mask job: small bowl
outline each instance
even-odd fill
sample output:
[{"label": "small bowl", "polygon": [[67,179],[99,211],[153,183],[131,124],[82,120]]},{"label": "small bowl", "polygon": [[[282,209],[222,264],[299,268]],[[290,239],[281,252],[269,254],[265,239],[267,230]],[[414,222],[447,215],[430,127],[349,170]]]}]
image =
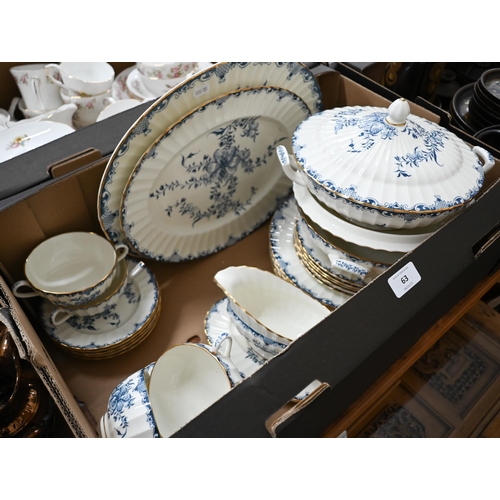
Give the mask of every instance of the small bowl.
[{"label": "small bowl", "polygon": [[[58,306],[82,306],[95,300],[104,293],[110,287],[115,275],[117,263],[123,259],[128,253],[128,247],[124,244],[114,246],[105,238],[95,233],[82,231],[63,233],[47,239],[35,247],[26,260],[24,268],[26,279],[16,282],[12,288],[15,296],[19,298],[27,298],[40,296]],[[29,292],[19,291],[24,287],[28,288]]]},{"label": "small bowl", "polygon": [[493,125],[480,130],[474,134],[474,137],[480,140],[491,147],[497,149],[495,150],[500,151],[500,124],[498,125]]},{"label": "small bowl", "polygon": [[454,121],[458,126],[458,127],[473,136],[477,130],[470,121],[469,114],[469,103],[474,91],[474,83],[470,83],[460,88],[453,96],[450,106],[450,112]]}]

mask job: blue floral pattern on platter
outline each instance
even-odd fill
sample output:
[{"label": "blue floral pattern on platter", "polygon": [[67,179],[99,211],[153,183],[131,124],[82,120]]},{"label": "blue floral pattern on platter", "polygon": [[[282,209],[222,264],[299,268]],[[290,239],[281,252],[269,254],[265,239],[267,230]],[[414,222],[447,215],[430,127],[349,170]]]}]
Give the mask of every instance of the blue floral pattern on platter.
[{"label": "blue floral pattern on platter", "polygon": [[[113,435],[109,437],[127,438],[131,424],[137,428],[136,431],[140,431],[140,436],[133,435],[132,437],[144,437],[159,438],[160,435],[155,422],[150,403],[144,376],[144,370],[151,374],[155,362],[133,374],[119,384],[112,392],[109,399],[107,413],[104,415],[106,432]],[[130,418],[137,419],[137,422],[130,422]]]},{"label": "blue floral pattern on platter", "polygon": [[99,189],[98,205],[99,221],[103,230],[112,241],[117,243],[126,241],[119,223],[120,203],[121,195],[129,175],[142,154],[165,129],[202,102],[241,88],[263,86],[277,86],[294,92],[305,101],[311,113],[320,112],[323,106],[320,86],[309,68],[299,62],[226,62],[216,64],[196,74],[156,101],[130,129],[114,151],[106,167]]},{"label": "blue floral pattern on platter", "polygon": [[350,296],[330,288],[320,283],[311,276],[303,266],[295,250],[293,238],[298,211],[295,199],[292,195],[286,200],[282,204],[272,217],[270,227],[270,235],[271,257],[275,266],[275,273],[281,276],[331,309],[338,308],[348,300]]},{"label": "blue floral pattern on platter", "polygon": [[[444,127],[438,127],[427,120],[419,119],[423,123],[431,125],[427,128],[416,121],[408,120],[404,126],[392,126],[385,121],[388,112],[376,111],[367,114],[365,108],[356,106],[343,110],[327,110],[317,114],[328,118],[327,123],[335,135],[341,132],[352,131],[352,138],[344,143],[346,148],[344,152],[339,151],[338,155],[364,155],[373,148],[375,144],[379,145],[384,141],[392,141],[406,136],[419,141],[413,150],[394,155],[393,160],[394,181],[412,177],[414,171],[419,168],[438,169],[443,167],[439,154],[443,152],[446,142],[452,140]],[[308,123],[303,123],[297,129],[292,140],[292,145],[296,159],[310,180],[308,184],[309,189],[314,190],[321,200],[330,198],[348,205],[360,211],[368,211],[386,217],[397,217],[409,222],[422,218],[434,218],[442,216],[443,209],[450,212],[461,209],[465,203],[474,197],[483,185],[484,179],[483,167],[478,157],[474,154],[470,163],[463,166],[476,172],[473,184],[468,184],[466,189],[452,198],[447,199],[437,192],[432,194],[432,200],[410,204],[395,200],[385,200],[359,193],[359,187],[355,184],[342,186],[321,174],[304,156],[304,151],[307,146],[301,137],[301,131],[306,129]],[[401,184],[401,192],[406,195],[405,184]]]},{"label": "blue floral pattern on platter", "polygon": [[194,204],[185,197],[178,198],[174,204],[167,205],[164,209],[167,215],[171,217],[174,210],[181,214],[190,216],[192,228],[199,220],[212,218],[220,219],[231,213],[239,215],[251,206],[253,198],[259,189],[255,185],[251,187],[249,198],[245,200],[235,199],[240,173],[252,174],[256,168],[261,168],[267,164],[272,155],[277,144],[287,138],[280,137],[267,146],[267,150],[263,156],[251,157],[251,150],[247,147],[243,148],[237,141],[236,136],[250,138],[254,144],[259,133],[259,117],[237,119],[226,126],[215,130],[209,133],[218,137],[218,146],[211,155],[204,154],[202,159],[198,162],[188,160],[197,159],[198,152],[190,152],[186,157],[182,156],[182,166],[191,177],[182,183],[177,179],[170,183],[162,184],[149,194],[150,198],[158,199],[177,189],[189,191],[208,186],[213,204],[204,210]]},{"label": "blue floral pattern on platter", "polygon": [[[196,109],[171,128],[156,142],[135,167],[123,196],[121,216],[121,224],[129,245],[145,257],[161,261],[180,261],[208,255],[235,243],[261,225],[290,193],[291,183],[279,166],[275,153],[277,144],[289,141],[294,127],[310,113],[307,107],[295,94],[279,89],[264,87],[256,89],[246,89],[217,98]],[[257,114],[253,116],[243,116],[249,109]]]},{"label": "blue floral pattern on platter", "polygon": [[[152,271],[145,266],[143,270],[130,281],[127,293],[123,293],[117,304],[108,311],[94,315],[85,317],[73,316],[61,325],[55,326],[50,322],[50,317],[56,306],[44,299],[40,306],[40,318],[45,331],[55,342],[77,351],[94,351],[98,353],[101,348],[117,344],[136,335],[140,335],[143,327],[152,316],[159,306],[159,290],[157,281]],[[128,272],[132,271],[139,261],[134,258],[127,256]]]}]

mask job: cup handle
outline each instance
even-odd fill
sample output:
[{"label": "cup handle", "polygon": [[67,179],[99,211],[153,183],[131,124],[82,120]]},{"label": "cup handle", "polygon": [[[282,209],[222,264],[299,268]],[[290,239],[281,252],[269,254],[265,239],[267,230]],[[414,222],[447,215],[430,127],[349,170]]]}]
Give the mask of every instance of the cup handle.
[{"label": "cup handle", "polygon": [[[33,289],[29,282],[25,280],[22,280],[15,283],[12,288],[12,291],[15,296],[19,298],[26,298],[39,297],[39,294],[33,290]],[[18,292],[19,288],[23,287],[24,286],[32,290],[32,292]]]},{"label": "cup handle", "polygon": [[45,104],[43,102],[41,94],[41,83],[39,78],[37,77],[31,77],[30,80],[32,89],[38,103],[38,109],[41,110],[45,110],[46,108]]},{"label": "cup handle", "polygon": [[106,107],[117,102],[116,101],[113,97],[107,97],[103,99],[103,103],[105,107]]},{"label": "cup handle", "polygon": [[302,186],[306,187],[305,181],[300,174],[298,170],[298,166],[295,160],[288,152],[285,146],[279,145],[276,149],[277,156],[283,170],[287,177],[294,182]]},{"label": "cup handle", "polygon": [[145,265],[141,260],[132,270],[129,274],[129,279],[132,279],[142,272],[145,267]]},{"label": "cup handle", "polygon": [[[234,386],[241,382],[243,380],[238,369],[231,359],[230,356],[232,345],[232,337],[226,332],[220,335],[215,341],[211,349],[212,355],[219,357],[219,360],[222,361],[229,367],[230,375],[228,374],[231,381],[231,385]],[[221,347],[225,342],[225,348],[223,353]]]},{"label": "cup handle", "polygon": [[129,247],[124,244],[120,244],[115,246],[115,250],[117,254],[117,263],[119,262],[128,255],[129,251]]},{"label": "cup handle", "polygon": [[[73,314],[67,311],[62,308],[57,308],[51,313],[50,317],[50,321],[54,326],[58,326],[62,324],[68,320]],[[58,317],[58,315],[62,315],[63,316]]]},{"label": "cup handle", "polygon": [[[227,333],[222,333],[214,342],[212,348],[212,352],[214,355],[218,355],[220,351],[220,355],[229,358],[231,353],[232,345],[232,337]],[[227,341],[225,347],[223,351],[221,351],[221,348],[225,341]]]},{"label": "cup handle", "polygon": [[45,67],[47,70],[47,74],[51,81],[56,84],[63,88],[65,87],[62,82],[61,82],[54,77],[53,73],[53,69],[57,69],[60,74],[60,68],[58,64],[51,63],[51,64],[46,65]]}]

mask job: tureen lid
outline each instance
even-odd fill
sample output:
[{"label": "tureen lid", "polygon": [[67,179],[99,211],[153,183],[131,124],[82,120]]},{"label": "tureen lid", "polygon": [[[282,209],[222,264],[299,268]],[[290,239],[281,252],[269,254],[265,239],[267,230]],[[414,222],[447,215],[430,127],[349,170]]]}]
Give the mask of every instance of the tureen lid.
[{"label": "tureen lid", "polygon": [[467,202],[481,189],[484,179],[484,168],[479,158],[465,142],[442,126],[410,113],[409,103],[404,99],[397,99],[389,108],[354,106],[329,109],[313,115],[302,122],[296,130],[292,140],[293,150],[299,166],[312,181],[333,194],[365,204],[402,211],[432,211],[449,209]]}]

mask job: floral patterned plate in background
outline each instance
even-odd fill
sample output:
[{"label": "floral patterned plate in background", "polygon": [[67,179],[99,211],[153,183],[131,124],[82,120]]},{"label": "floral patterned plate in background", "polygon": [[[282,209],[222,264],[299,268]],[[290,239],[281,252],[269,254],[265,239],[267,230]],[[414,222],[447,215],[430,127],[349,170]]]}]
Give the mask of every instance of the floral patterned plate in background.
[{"label": "floral patterned plate in background", "polygon": [[272,214],[291,190],[291,183],[281,168],[275,152],[277,144],[290,144],[294,129],[310,114],[310,110],[301,98],[291,92],[273,87],[261,87],[229,93],[204,104],[187,115],[164,133],[144,154],[132,173],[123,194],[121,209],[121,225],[129,246],[142,256],[161,261],[179,261],[192,259],[213,253],[237,241],[251,232]]},{"label": "floral patterned plate in background", "polygon": [[39,147],[75,131],[73,127],[62,123],[47,121],[31,122],[21,124],[17,124],[11,128],[0,129],[0,162],[3,162]]}]

